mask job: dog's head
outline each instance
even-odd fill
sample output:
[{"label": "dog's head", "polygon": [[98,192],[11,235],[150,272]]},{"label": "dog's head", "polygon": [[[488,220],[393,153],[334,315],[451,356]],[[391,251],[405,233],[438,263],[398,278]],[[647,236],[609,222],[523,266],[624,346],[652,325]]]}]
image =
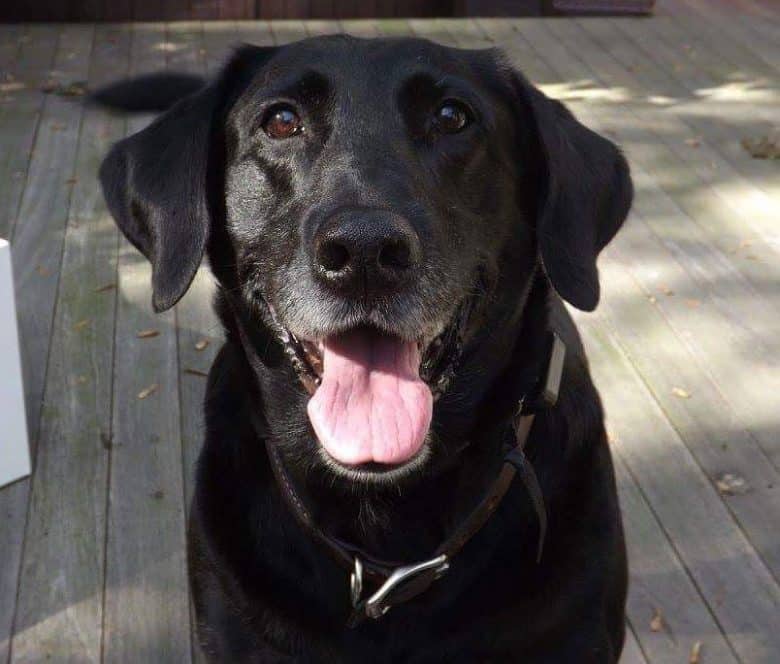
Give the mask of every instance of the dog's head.
[{"label": "dog's head", "polygon": [[506,325],[523,300],[538,265],[562,298],[581,309],[592,310],[600,297],[596,257],[624,221],[632,198],[628,165],[613,144],[584,127],[559,103],[548,99],[492,51],[461,51],[414,39],[362,40],[342,36],[312,39],[280,48],[241,47],[214,83],[176,105],[145,130],[117,144],[100,172],[108,203],[124,234],[153,264],[153,304],[158,311],[172,307],[185,292],[207,249],[216,276],[275,332],[312,397],[308,404],[309,419],[327,456],[343,468],[410,466],[424,458],[435,398],[446,391],[464,348],[490,325]]}]

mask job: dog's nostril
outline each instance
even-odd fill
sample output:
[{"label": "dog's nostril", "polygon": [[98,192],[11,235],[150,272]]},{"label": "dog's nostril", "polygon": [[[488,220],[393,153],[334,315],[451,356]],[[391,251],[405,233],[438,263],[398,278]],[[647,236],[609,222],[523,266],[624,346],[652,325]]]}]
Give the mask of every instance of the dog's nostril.
[{"label": "dog's nostril", "polygon": [[350,262],[350,253],[346,246],[339,242],[334,240],[329,240],[319,244],[317,251],[317,258],[318,262],[323,269],[330,272],[338,272],[344,270]]},{"label": "dog's nostril", "polygon": [[409,245],[406,241],[398,239],[399,240],[387,240],[381,247],[377,258],[380,268],[397,271],[405,270],[411,267],[412,261],[411,251]]}]

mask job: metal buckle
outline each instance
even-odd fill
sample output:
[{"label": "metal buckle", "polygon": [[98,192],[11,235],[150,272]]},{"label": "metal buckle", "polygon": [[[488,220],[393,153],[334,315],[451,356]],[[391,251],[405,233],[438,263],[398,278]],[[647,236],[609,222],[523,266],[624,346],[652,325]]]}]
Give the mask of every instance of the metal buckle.
[{"label": "metal buckle", "polygon": [[449,568],[449,562],[446,555],[442,555],[427,561],[397,568],[393,572],[374,594],[361,602],[363,565],[359,558],[355,557],[355,566],[350,578],[350,589],[353,608],[374,619],[382,618],[393,605],[392,597],[404,584],[416,578],[419,574],[433,570],[434,574],[431,580],[435,580],[441,577]]}]

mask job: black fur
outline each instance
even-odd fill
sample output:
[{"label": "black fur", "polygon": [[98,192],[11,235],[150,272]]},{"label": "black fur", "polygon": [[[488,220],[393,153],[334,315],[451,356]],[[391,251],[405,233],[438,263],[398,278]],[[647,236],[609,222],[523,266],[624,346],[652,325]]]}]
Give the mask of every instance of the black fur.
[{"label": "black fur", "polygon": [[[582,126],[563,106],[545,97],[492,51],[460,51],[417,40],[362,40],[332,37],[311,39],[277,49],[241,48],[216,80],[174,106],[147,129],[119,143],[107,157],[100,174],[110,209],[126,236],[153,262],[154,307],[168,309],[184,294],[205,252],[222,289],[216,305],[228,337],[210,373],[206,401],[206,438],[199,464],[189,534],[190,572],[201,643],[211,662],[617,662],[623,644],[626,561],[619,509],[600,403],[575,328],[559,297],[582,309],[594,309],[599,297],[596,257],[625,220],[633,192],[626,162],[613,144]],[[351,325],[368,323],[408,339],[429,336],[448,322],[459,303],[473,297],[476,308],[464,333],[464,352],[452,384],[436,404],[426,459],[407,471],[361,477],[326,462],[304,413],[307,398],[272,328],[266,303],[270,303],[285,326],[303,338],[316,338]],[[322,528],[385,559],[424,560],[476,503],[497,474],[514,396],[534,383],[548,329],[561,333],[569,348],[558,405],[538,417],[527,447],[545,495],[550,525],[541,564],[535,563],[537,521],[523,487],[514,485],[494,516],[452,563],[451,571],[425,594],[352,631],[345,626],[349,607],[348,576],[301,530],[282,501],[250,414],[258,414]],[[345,210],[399,214],[420,238],[422,259],[413,281],[394,292],[358,296],[330,291],[311,267],[313,238],[324,221]],[[272,141],[261,128],[269,106],[280,101],[297,109],[306,131],[285,141]],[[438,133],[429,121],[437,105],[454,98],[468,107],[474,122],[457,135]],[[263,365],[257,377],[251,370],[237,332],[237,320],[244,324]]]},{"label": "black fur", "polygon": [[94,91],[91,96],[92,101],[101,105],[129,112],[139,112],[164,111],[184,97],[198,91],[205,84],[200,76],[175,73],[160,72],[135,79],[122,80]]}]

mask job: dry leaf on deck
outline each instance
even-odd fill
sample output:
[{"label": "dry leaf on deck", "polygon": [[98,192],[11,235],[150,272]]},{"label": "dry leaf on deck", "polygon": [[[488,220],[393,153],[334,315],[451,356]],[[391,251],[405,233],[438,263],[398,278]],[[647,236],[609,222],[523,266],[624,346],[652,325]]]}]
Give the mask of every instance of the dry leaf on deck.
[{"label": "dry leaf on deck", "polygon": [[767,135],[756,138],[744,138],[741,142],[743,147],[753,158],[760,159],[780,159],[780,128],[774,130]]},{"label": "dry leaf on deck", "polygon": [[158,388],[158,384],[154,383],[145,388],[138,393],[137,398],[140,400],[146,399],[149,396],[156,392]]},{"label": "dry leaf on deck", "polygon": [[662,612],[659,608],[655,608],[653,616],[650,623],[650,628],[652,632],[659,632],[663,629],[664,625],[664,621]]},{"label": "dry leaf on deck", "polygon": [[90,319],[84,319],[79,321],[72,326],[75,331],[79,331],[85,328],[90,323]]},{"label": "dry leaf on deck", "polygon": [[188,368],[184,368],[184,373],[190,375],[206,378],[208,377],[208,373],[205,372],[197,369]]},{"label": "dry leaf on deck", "polygon": [[198,351],[201,351],[208,347],[209,343],[210,343],[209,340],[205,339],[201,339],[194,344],[194,348]]},{"label": "dry leaf on deck", "polygon": [[136,336],[140,339],[146,339],[156,337],[160,334],[158,330],[154,329],[146,329],[138,332]]},{"label": "dry leaf on deck", "polygon": [[676,396],[683,399],[687,399],[691,397],[691,394],[686,390],[682,388],[678,387],[674,387],[671,392]]},{"label": "dry leaf on deck", "polygon": [[692,646],[689,658],[689,664],[700,664],[700,657],[702,646],[702,641],[696,641]]},{"label": "dry leaf on deck", "polygon": [[725,473],[716,479],[716,486],[719,492],[724,495],[735,495],[747,493],[749,491],[749,487],[745,479],[737,475],[730,473]]}]

